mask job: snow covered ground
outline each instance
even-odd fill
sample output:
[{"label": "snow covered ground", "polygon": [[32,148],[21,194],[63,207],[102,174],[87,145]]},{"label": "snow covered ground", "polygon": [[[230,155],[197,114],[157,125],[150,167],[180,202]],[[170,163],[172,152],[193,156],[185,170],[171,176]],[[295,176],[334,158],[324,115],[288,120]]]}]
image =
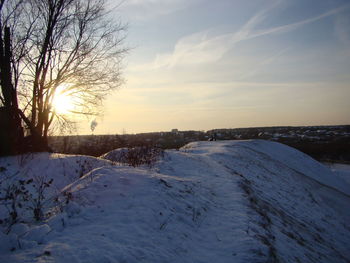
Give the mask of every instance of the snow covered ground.
[{"label": "snow covered ground", "polygon": [[347,181],[348,184],[350,184],[350,164],[332,163],[325,163],[325,165],[331,169],[335,174],[336,176],[340,177],[344,180]]},{"label": "snow covered ground", "polygon": [[[63,190],[71,194],[68,204],[63,206],[63,210],[42,223],[28,221],[14,225],[8,235],[0,233],[0,262],[186,262],[350,262],[350,186],[342,176],[335,176],[335,172],[302,153],[281,144],[259,140],[246,141],[197,142],[188,144],[178,151],[174,150],[166,151],[165,156],[151,169],[146,167],[134,168],[91,157],[40,154],[32,155],[22,162],[23,157],[1,158],[0,163],[4,174],[14,174],[18,171],[29,178],[33,174],[46,174],[48,178],[53,178],[55,193]],[[47,195],[55,195],[52,190]]]}]

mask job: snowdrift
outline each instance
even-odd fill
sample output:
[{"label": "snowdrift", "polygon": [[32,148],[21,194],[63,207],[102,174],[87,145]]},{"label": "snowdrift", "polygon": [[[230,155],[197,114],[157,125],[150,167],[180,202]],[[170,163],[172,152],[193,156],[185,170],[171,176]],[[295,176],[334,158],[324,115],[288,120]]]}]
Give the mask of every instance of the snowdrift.
[{"label": "snowdrift", "polygon": [[22,178],[29,178],[44,175],[48,180],[53,179],[53,184],[55,189],[59,190],[81,177],[90,171],[98,167],[113,165],[110,161],[103,159],[80,155],[51,154],[47,153],[37,153],[35,154],[29,154],[18,156],[13,156],[0,158],[0,166],[4,170],[1,175],[12,177],[17,174]]},{"label": "snowdrift", "polygon": [[[86,162],[95,164],[82,177],[77,173],[72,173],[73,182],[61,181],[65,191],[72,192],[72,199],[62,212],[41,223],[16,224],[9,235],[0,234],[0,262],[209,262],[350,262],[350,186],[326,167],[307,156],[289,147],[277,143],[258,140],[246,141],[198,142],[187,145],[178,151],[174,150],[166,151],[164,158],[151,169],[143,167],[112,166],[109,162],[92,158]],[[56,158],[46,158],[41,162],[33,160],[29,169],[55,174],[55,181],[64,176],[59,169],[60,165]],[[78,158],[60,155],[60,159]],[[75,170],[74,162],[67,161]]]},{"label": "snowdrift", "polygon": [[108,160],[115,162],[123,163],[127,163],[126,155],[128,151],[128,148],[119,148],[114,150],[113,150],[100,156],[100,158]]}]

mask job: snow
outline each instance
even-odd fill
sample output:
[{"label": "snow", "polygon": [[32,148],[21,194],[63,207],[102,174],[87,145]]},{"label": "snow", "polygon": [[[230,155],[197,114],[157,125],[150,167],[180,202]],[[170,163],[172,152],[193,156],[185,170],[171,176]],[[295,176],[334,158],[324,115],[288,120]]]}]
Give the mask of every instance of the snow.
[{"label": "snow", "polygon": [[335,174],[335,175],[344,180],[349,184],[350,184],[350,164],[334,163],[325,163],[325,165],[329,167]]},{"label": "snow", "polygon": [[127,161],[126,157],[128,152],[128,148],[120,148],[113,150],[101,156],[100,157],[100,158],[108,160],[115,162],[126,163]]},{"label": "snow", "polygon": [[86,173],[98,167],[112,165],[112,163],[107,160],[88,156],[78,155],[51,154],[47,153],[38,153],[36,154],[30,154],[0,158],[0,167],[5,168],[4,174],[11,177],[16,174],[20,174],[20,178],[29,178],[37,176],[45,176],[47,180],[53,179],[53,188],[59,190],[78,179]]},{"label": "snow", "polygon": [[[7,172],[25,168],[36,173],[46,173],[53,178],[58,189],[72,193],[72,197],[62,211],[41,223],[30,222],[15,224],[8,235],[0,232],[0,262],[204,262],[348,262],[350,258],[350,185],[340,176],[335,176],[335,172],[304,154],[282,144],[260,140],[245,141],[192,142],[179,150],[167,150],[164,156],[152,169],[145,167],[133,168],[90,157],[41,154],[32,156],[24,165],[15,161],[16,157],[0,159],[0,166],[7,167]],[[83,177],[77,159],[86,164]]]}]

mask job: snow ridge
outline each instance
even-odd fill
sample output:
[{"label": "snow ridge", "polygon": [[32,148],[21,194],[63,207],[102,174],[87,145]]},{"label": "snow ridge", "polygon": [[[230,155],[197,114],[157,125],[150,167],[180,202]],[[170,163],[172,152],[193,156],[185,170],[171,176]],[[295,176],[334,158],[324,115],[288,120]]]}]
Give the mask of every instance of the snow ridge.
[{"label": "snow ridge", "polygon": [[[349,185],[326,167],[296,150],[281,144],[259,140],[246,141],[227,141],[190,143],[178,151],[174,150],[166,151],[165,157],[151,169],[144,167],[113,166],[107,163],[92,167],[85,175],[63,188],[72,192],[73,199],[62,213],[37,226],[23,226],[24,230],[32,235],[20,235],[18,230],[11,235],[11,243],[21,242],[23,248],[12,251],[1,249],[0,262],[115,262],[283,262],[350,262],[350,210]],[[9,241],[7,236],[0,236],[0,246]]]}]

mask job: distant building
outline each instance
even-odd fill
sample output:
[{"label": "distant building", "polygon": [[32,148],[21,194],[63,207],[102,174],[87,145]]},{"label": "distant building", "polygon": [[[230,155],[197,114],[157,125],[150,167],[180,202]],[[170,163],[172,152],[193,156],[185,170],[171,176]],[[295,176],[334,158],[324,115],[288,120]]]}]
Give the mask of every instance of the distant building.
[{"label": "distant building", "polygon": [[178,129],[172,129],[171,132],[174,133],[178,133],[179,132]]}]

